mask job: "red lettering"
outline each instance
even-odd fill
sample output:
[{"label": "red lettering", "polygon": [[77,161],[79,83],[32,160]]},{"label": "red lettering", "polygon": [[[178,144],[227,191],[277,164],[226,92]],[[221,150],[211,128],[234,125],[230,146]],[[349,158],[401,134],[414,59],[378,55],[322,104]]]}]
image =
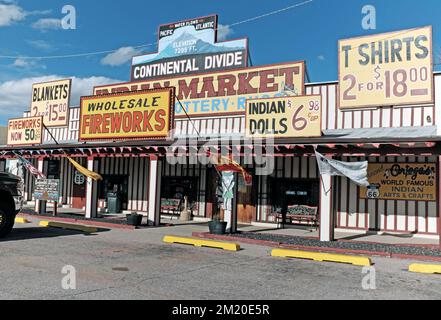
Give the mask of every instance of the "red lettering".
[{"label": "red lettering", "polygon": [[132,128],[132,116],[130,112],[125,112],[123,115],[123,120],[122,125],[124,134],[125,133],[130,133]]},{"label": "red lettering", "polygon": [[155,126],[155,129],[158,131],[162,131],[164,130],[166,126],[166,122],[165,120],[166,114],[165,110],[158,110],[155,115],[155,119],[157,123]]},{"label": "red lettering", "polygon": [[188,86],[187,82],[184,80],[179,80],[179,91],[178,96],[180,100],[192,99],[196,99],[198,98],[198,94],[197,89],[198,91],[199,78],[193,78]]},{"label": "red lettering", "polygon": [[275,70],[269,70],[261,71],[260,74],[260,93],[273,92],[277,92],[279,89],[278,85],[275,84],[275,77],[279,75],[278,74],[277,70],[273,69]]},{"label": "red lettering", "polygon": [[134,132],[140,132],[142,131],[141,127],[142,119],[143,121],[143,116],[142,112],[138,111],[137,111],[133,113],[134,120],[133,121],[133,128],[132,128]]},{"label": "red lettering", "polygon": [[153,116],[155,112],[154,110],[151,111],[146,111],[145,110],[144,115],[143,132],[149,131],[153,131],[153,128],[150,123]]},{"label": "red lettering", "polygon": [[218,91],[218,96],[232,96],[236,95],[235,85],[237,80],[235,76],[233,75],[224,75],[218,77],[218,82],[219,86]]},{"label": "red lettering", "polygon": [[112,115],[111,127],[111,131],[112,133],[116,133],[121,131],[121,127],[122,121],[123,113],[117,113]]},{"label": "red lettering", "polygon": [[254,94],[258,93],[258,89],[253,87],[250,83],[252,79],[258,76],[258,72],[252,72],[248,73],[242,73],[238,75],[239,81],[239,89],[237,93],[238,95],[247,94]]}]

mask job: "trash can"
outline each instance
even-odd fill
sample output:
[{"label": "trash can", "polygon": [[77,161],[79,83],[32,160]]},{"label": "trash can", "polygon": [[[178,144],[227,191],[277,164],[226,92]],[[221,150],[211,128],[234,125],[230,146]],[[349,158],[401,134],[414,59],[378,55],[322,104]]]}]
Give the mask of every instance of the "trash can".
[{"label": "trash can", "polygon": [[121,213],[121,197],[119,193],[111,192],[107,194],[108,208],[108,212],[111,214],[117,214]]}]

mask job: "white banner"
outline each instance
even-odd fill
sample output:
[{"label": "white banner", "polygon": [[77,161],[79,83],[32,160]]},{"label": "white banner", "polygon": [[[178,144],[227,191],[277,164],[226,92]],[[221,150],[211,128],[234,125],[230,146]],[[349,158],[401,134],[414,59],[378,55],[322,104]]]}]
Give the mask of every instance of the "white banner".
[{"label": "white banner", "polygon": [[322,175],[339,176],[343,176],[348,178],[358,185],[363,187],[367,187],[370,185],[368,179],[368,161],[360,162],[344,162],[330,159],[317,152],[316,154],[319,170]]}]

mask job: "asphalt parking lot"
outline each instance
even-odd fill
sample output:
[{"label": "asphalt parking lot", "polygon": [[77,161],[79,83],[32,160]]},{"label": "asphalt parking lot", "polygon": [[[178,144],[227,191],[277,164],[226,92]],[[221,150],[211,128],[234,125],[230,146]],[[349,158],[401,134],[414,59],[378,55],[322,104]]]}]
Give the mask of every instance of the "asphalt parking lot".
[{"label": "asphalt parking lot", "polygon": [[[88,236],[80,232],[38,227],[37,220],[30,224],[18,225],[9,238],[0,241],[0,299],[154,299],[167,300],[210,299],[223,300],[250,299],[254,300],[265,299],[275,300],[288,299],[441,299],[441,276],[408,273],[407,268],[412,261],[375,258],[375,290],[363,290],[364,268],[344,264],[320,263],[303,260],[290,260],[270,257],[270,248],[251,245],[242,245],[243,250],[237,253],[178,245],[162,244],[162,237],[169,234],[190,236],[193,231],[206,231],[205,225],[191,225],[133,231],[119,230],[105,230]],[[61,272],[67,266],[75,267],[75,289],[62,288],[66,275]]]}]

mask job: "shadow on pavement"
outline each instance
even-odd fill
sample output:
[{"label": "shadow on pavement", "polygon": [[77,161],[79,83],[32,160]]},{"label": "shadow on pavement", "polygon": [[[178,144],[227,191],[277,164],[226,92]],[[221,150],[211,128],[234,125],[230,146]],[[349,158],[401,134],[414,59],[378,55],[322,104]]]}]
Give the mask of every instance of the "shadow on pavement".
[{"label": "shadow on pavement", "polygon": [[100,229],[95,233],[86,233],[79,231],[69,230],[56,228],[34,227],[30,227],[28,228],[15,228],[7,237],[0,239],[0,243],[6,242],[37,239],[54,238],[70,236],[79,235],[83,235],[87,237],[91,237],[95,236],[99,233],[107,232],[111,230],[105,229]]}]

